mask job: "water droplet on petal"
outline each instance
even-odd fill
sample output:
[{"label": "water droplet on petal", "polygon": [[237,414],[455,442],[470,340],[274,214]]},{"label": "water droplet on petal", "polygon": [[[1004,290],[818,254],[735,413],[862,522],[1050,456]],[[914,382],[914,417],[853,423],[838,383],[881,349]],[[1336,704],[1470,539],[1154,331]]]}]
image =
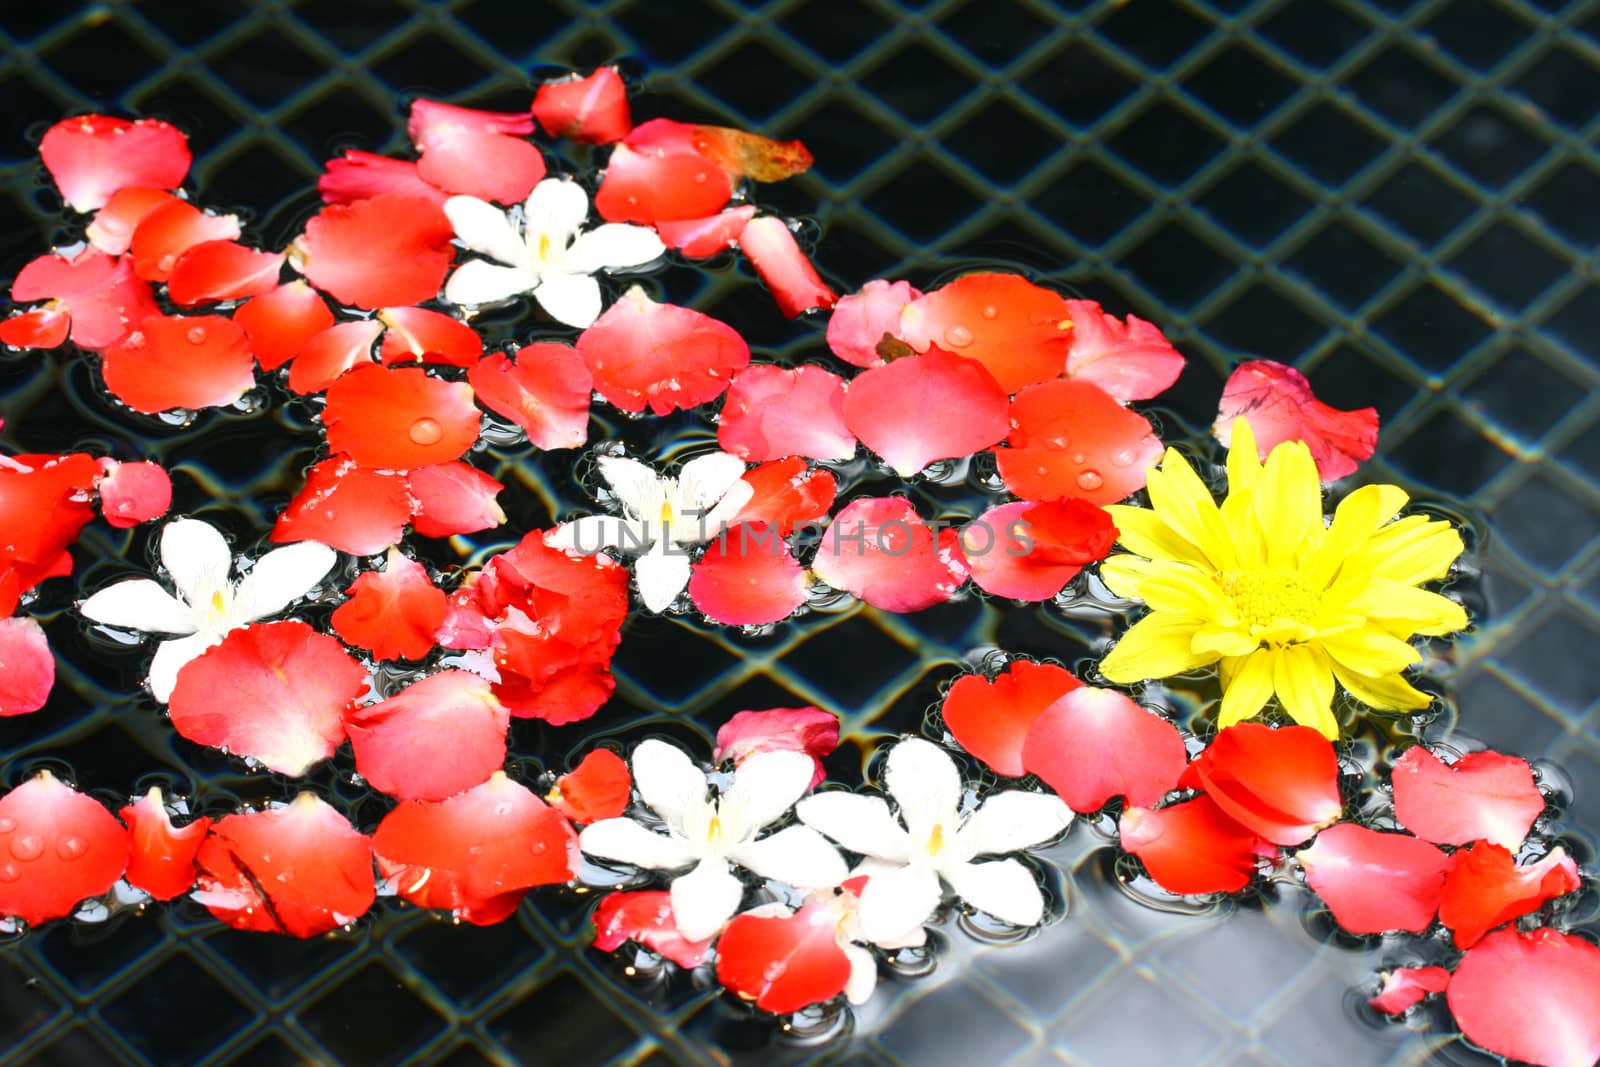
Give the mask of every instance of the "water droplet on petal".
[{"label": "water droplet on petal", "polygon": [[17,860],[30,861],[39,857],[44,849],[44,843],[42,838],[37,834],[24,833],[13,838],[10,848],[11,853]]},{"label": "water droplet on petal", "polygon": [[159,257],[157,263],[157,269],[162,272],[168,272],[173,268],[176,258],[174,254],[168,253]]},{"label": "water droplet on petal", "polygon": [[14,863],[8,862],[0,866],[0,882],[15,882],[21,877],[21,869]]},{"label": "water droplet on petal", "polygon": [[960,348],[970,345],[974,339],[971,331],[965,327],[959,325],[948,328],[945,333],[945,341],[953,347]]},{"label": "water droplet on petal", "polygon": [[16,828],[16,824],[15,820],[9,817],[0,817],[0,833],[9,833]]},{"label": "water droplet on petal", "polygon": [[1079,487],[1085,491],[1096,491],[1104,485],[1104,479],[1101,474],[1093,470],[1084,470],[1078,474],[1076,481]]},{"label": "water droplet on petal", "polygon": [[1086,462],[1086,456],[1081,453],[1073,454],[1072,461],[1075,464],[1081,465]]},{"label": "water droplet on petal", "polygon": [[56,852],[62,860],[71,861],[83,856],[88,850],[87,842],[83,838],[75,836],[69,836],[57,841]]},{"label": "water droplet on petal", "polygon": [[1119,448],[1111,453],[1110,457],[1111,461],[1115,466],[1124,467],[1132,465],[1137,458],[1134,450],[1127,448]]},{"label": "water droplet on petal", "polygon": [[187,331],[186,337],[189,342],[195,344],[202,344],[206,339],[208,334],[204,326],[194,326]]},{"label": "water droplet on petal", "polygon": [[694,181],[698,184],[704,184],[708,179],[707,173],[703,172],[697,172],[694,177]]},{"label": "water droplet on petal", "polygon": [[982,314],[985,319],[993,319],[997,317],[998,311],[996,307],[991,305],[983,307]]},{"label": "water droplet on petal", "polygon": [[407,434],[412,442],[420,446],[426,446],[438,443],[443,438],[443,429],[436,420],[429,418],[420,418],[413,422]]}]

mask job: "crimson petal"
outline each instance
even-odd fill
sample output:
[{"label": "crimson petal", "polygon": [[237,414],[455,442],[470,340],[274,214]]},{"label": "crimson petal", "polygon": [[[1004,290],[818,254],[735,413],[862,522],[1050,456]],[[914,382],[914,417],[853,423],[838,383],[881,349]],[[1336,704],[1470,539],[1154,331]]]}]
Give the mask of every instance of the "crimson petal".
[{"label": "crimson petal", "polygon": [[1040,777],[1074,812],[1095,812],[1115,796],[1124,796],[1129,806],[1148,809],[1176,787],[1187,761],[1187,751],[1177,727],[1114,690],[1085,687],[1070,690],[1042,710],[1029,728],[1020,754],[1026,771]]},{"label": "crimson petal", "polygon": [[1234,419],[1242,417],[1250,423],[1263,462],[1272,449],[1284,441],[1302,441],[1308,445],[1322,480],[1329,481],[1351,474],[1376,451],[1379,418],[1374,407],[1342,412],[1317,400],[1306,377],[1293,367],[1268,360],[1251,360],[1238,365],[1225,383],[1213,432],[1224,446],[1231,446]]},{"label": "crimson petal", "polygon": [[82,900],[106,893],[123,873],[130,855],[130,843],[124,827],[98,801],[76,791],[44,770],[0,798],[0,913],[34,925],[71,914]]},{"label": "crimson petal", "polygon": [[381,309],[376,317],[386,328],[380,350],[381,361],[386,365],[411,361],[470,368],[478,362],[483,352],[482,339],[474,329],[458,319],[440,312],[414,307]]},{"label": "crimson petal", "polygon": [[1097,302],[1084,300],[1067,300],[1073,329],[1065,370],[1069,377],[1095,383],[1116,399],[1123,402],[1153,398],[1173,384],[1183,369],[1184,359],[1153,324],[1132,315],[1123,323],[1105,312]]},{"label": "crimson petal", "polygon": [[482,405],[519,425],[527,434],[530,442],[543,450],[580,447],[587,439],[593,379],[582,355],[571,345],[549,342],[528,344],[508,356],[496,354],[482,360],[468,371],[468,381]]},{"label": "crimson petal", "polygon": [[850,975],[850,960],[836,941],[837,917],[833,908],[821,901],[812,901],[790,916],[766,916],[747,913],[736,916],[723,931],[718,942],[717,977],[723,986],[764,1011],[782,1015],[828,1000],[842,993]]},{"label": "crimson petal", "polygon": [[964,582],[967,572],[953,529],[934,533],[905,498],[862,498],[854,499],[834,517],[817,549],[812,569],[825,582],[883,610],[895,612],[918,611],[949,600]]},{"label": "crimson petal", "polygon": [[417,173],[421,179],[457,195],[464,195],[508,205],[522,202],[546,173],[546,164],[537,147],[523,139],[478,129],[458,127],[430,132],[417,164]]},{"label": "crimson petal", "polygon": [[1233,892],[1245,887],[1253,877],[1261,850],[1260,838],[1228,817],[1209,797],[1203,796],[1155,810],[1136,807],[1125,808],[1118,823],[1122,848],[1138,857],[1152,878],[1168,892],[1185,895]]},{"label": "crimson petal", "polygon": [[652,225],[659,221],[699,219],[716,214],[728,203],[733,187],[725,170],[700,153],[694,142],[694,127],[667,119],[654,119],[637,126],[612,151],[594,201],[595,210],[607,221]]},{"label": "crimson petal", "polygon": [[740,234],[755,214],[756,206],[748,204],[727,208],[715,215],[702,218],[656,222],[656,229],[664,244],[688,258],[707,258],[738,246]]},{"label": "crimson petal", "polygon": [[531,105],[531,112],[541,128],[551,135],[590,144],[608,144],[624,139],[633,127],[624,83],[614,67],[600,67],[584,78],[576,75],[540,84]]},{"label": "crimson petal", "polygon": [[385,700],[347,713],[346,723],[354,751],[357,771],[376,789],[405,800],[443,800],[485,782],[505,761],[509,713],[491,693],[489,681],[467,671],[449,670],[424,678]]},{"label": "crimson petal", "polygon": [[1028,772],[1023,763],[1024,741],[1037,717],[1060,698],[1083,684],[1070,672],[1058,665],[1019,659],[1011,661],[992,680],[980,674],[965,675],[955,681],[944,698],[942,709],[944,724],[960,746],[997,774],[1019,778]]},{"label": "crimson petal", "polygon": [[1440,922],[1453,931],[1457,946],[1470,949],[1492,928],[1535,910],[1547,901],[1578,889],[1582,883],[1575,861],[1558,846],[1537,863],[1519,867],[1513,854],[1497,844],[1479,842],[1452,855],[1439,908]]},{"label": "crimson petal", "polygon": [[436,297],[454,255],[453,230],[438,202],[416,196],[384,194],[369,199],[328,206],[307,222],[304,233],[297,241],[298,267],[309,282],[342,303],[365,309],[418,304]]},{"label": "crimson petal", "polygon": [[1544,1067],[1589,1067],[1600,1059],[1600,948],[1577,936],[1542,927],[1524,935],[1511,927],[1492,934],[1464,955],[1447,988],[1448,1006],[1468,1039],[1493,1053]]},{"label": "crimson petal", "polygon": [[461,460],[414,469],[407,475],[406,482],[412,501],[412,520],[415,531],[423,536],[443,537],[495,528],[505,523],[507,517],[495,498],[505,487],[488,474]]},{"label": "crimson petal", "polygon": [[1368,1004],[1376,1010],[1388,1014],[1401,1014],[1428,995],[1443,992],[1449,983],[1452,973],[1439,965],[1417,968],[1397,968],[1385,974],[1382,988],[1379,994],[1369,999]]},{"label": "crimson petal", "polygon": [[692,969],[700,964],[709,953],[714,939],[688,941],[678,930],[670,902],[670,893],[664,890],[630,892],[613,892],[602,898],[593,916],[596,931],[594,945],[602,951],[613,952],[625,942],[634,941],[681,967]]},{"label": "crimson petal", "polygon": [[70,334],[73,341],[84,349],[101,350],[118,342],[147,317],[161,314],[148,283],[137,276],[131,259],[110,257],[89,247],[69,259],[52,254],[42,255],[21,268],[10,290],[16,302],[50,299],[61,302],[70,314]]},{"label": "crimson petal", "polygon": [[351,369],[373,362],[373,346],[384,328],[376,319],[360,319],[331,325],[310,337],[294,354],[288,377],[289,388],[302,395],[324,391]]},{"label": "crimson petal", "polygon": [[186,201],[174,199],[155,208],[141,219],[130,238],[129,255],[138,276],[149,281],[166,282],[182,256],[191,249],[205,242],[235,240],[241,233],[238,217],[231,215],[213,215],[202,211]]},{"label": "crimson petal", "polygon": [[827,470],[809,468],[803,458],[792,457],[764,463],[746,472],[743,479],[752,486],[753,495],[730,522],[730,526],[741,524],[762,525],[775,527],[780,537],[787,537],[797,525],[816,522],[827,514],[836,497],[837,479]]},{"label": "crimson petal", "polygon": [[1079,498],[1101,505],[1118,502],[1145,486],[1145,469],[1158,464],[1164,449],[1147,418],[1120,405],[1100,387],[1086,380],[1060,379],[1023,389],[1011,402],[1009,447],[996,449],[999,473],[1007,488],[1021,498],[1038,501]]},{"label": "crimson petal", "polygon": [[775,216],[764,216],[751,221],[741,229],[739,245],[763,282],[772,293],[781,313],[789,319],[809,311],[834,307],[839,297],[820,277],[784,220]]},{"label": "crimson petal", "polygon": [[1085,564],[1102,559],[1116,541],[1117,530],[1105,510],[1080,499],[1035,504],[1024,501],[994,507],[960,529],[961,543],[974,583],[992,595],[1027,601],[1041,601],[1055,597]]},{"label": "crimson petal", "polygon": [[295,280],[244,303],[234,313],[234,321],[245,330],[258,363],[264,371],[275,370],[293,358],[307,342],[333,325],[334,317],[319,294],[303,281]]},{"label": "crimson petal", "polygon": [[632,287],[577,338],[576,346],[592,374],[595,386],[608,401],[625,411],[640,412],[648,405],[657,416],[713,400],[726,389],[732,373],[749,364],[750,350],[741,336],[726,324],[689,308],[654,302],[639,286]]},{"label": "crimson petal", "polygon": [[308,473],[305,486],[278,516],[271,538],[274,542],[317,541],[353,555],[369,555],[381,552],[399,541],[413,508],[404,473],[361,467],[346,456],[337,455],[318,463]]},{"label": "crimson petal", "polygon": [[134,410],[152,414],[168,410],[227,406],[237,401],[255,385],[255,363],[246,334],[231,318],[215,315],[146,317],[138,329],[104,352],[102,371],[108,391]]},{"label": "crimson petal", "polygon": [[174,126],[155,119],[126,120],[100,115],[85,115],[62,120],[46,131],[40,145],[41,158],[63,197],[75,211],[88,212],[101,208],[116,191],[135,186],[170,189],[181,185],[192,161],[185,135]]},{"label": "crimson petal", "polygon": [[198,877],[195,861],[212,821],[204,816],[195,818],[180,828],[174,826],[159,789],[152,787],[142,798],[122,808],[119,814],[128,827],[132,849],[125,876],[129,884],[160,901],[170,900],[192,889]]},{"label": "crimson petal", "polygon": [[357,367],[329,385],[322,415],[330,450],[347,454],[358,463],[380,467],[409,469],[456,459],[477,441],[480,420],[470,386],[464,383],[443,381],[417,368],[387,368],[373,364]]},{"label": "crimson petal", "polygon": [[262,295],[274,291],[286,254],[258,251],[231,240],[213,240],[194,245],[180,256],[167,281],[168,294],[176,304],[185,307]]},{"label": "crimson petal", "polygon": [[694,564],[687,590],[696,607],[713,620],[725,625],[758,626],[780,621],[792,615],[806,600],[806,574],[776,530],[762,525],[741,524],[724,530],[707,548],[702,558]]},{"label": "crimson petal", "polygon": [[118,529],[126,529],[165,515],[171,505],[172,487],[170,476],[158,463],[146,461],[124,463],[102,458],[99,462],[103,473],[95,485],[98,491],[101,514],[108,524]]},{"label": "crimson petal", "polygon": [[1391,777],[1397,821],[1417,836],[1438,844],[1463,844],[1484,839],[1511,850],[1519,848],[1545,804],[1526,760],[1490,751],[1470,753],[1448,766],[1423,746],[1413,746],[1396,761]]},{"label": "crimson petal", "polygon": [[1353,934],[1375,934],[1399,929],[1417,933],[1427,930],[1437,912],[1449,857],[1433,845],[1404,834],[1383,833],[1350,823],[1341,823],[1322,831],[1312,846],[1297,853],[1308,883],[1329,908],[1339,925]]},{"label": "crimson petal", "polygon": [[140,222],[154,210],[178,198],[162,189],[147,187],[129,187],[117,191],[96,214],[86,229],[86,235],[92,247],[110,255],[119,256],[128,250],[134,232]]},{"label": "crimson petal", "polygon": [[826,341],[831,351],[842,360],[860,367],[875,367],[885,363],[877,347],[885,336],[898,337],[904,308],[923,294],[907,282],[876,279],[866,283],[858,292],[840,297],[830,316],[826,332]]},{"label": "crimson petal", "polygon": [[1232,725],[1221,732],[1184,772],[1179,784],[1206,792],[1228,815],[1265,839],[1279,845],[1300,844],[1337,819],[1342,811],[1337,758],[1331,743],[1316,729],[1301,726],[1273,727],[1249,722]]},{"label": "crimson petal", "polygon": [[972,273],[910,302],[903,310],[900,330],[895,332],[920,353],[936,346],[974,360],[986,367],[1007,394],[1060,376],[1065,369],[1072,338],[1070,309],[1064,298],[1017,275],[1002,273]]},{"label": "crimson petal", "polygon": [[56,301],[46,306],[12,315],[0,321],[0,342],[12,348],[25,349],[51,349],[59,346],[67,340],[71,324],[70,309]]},{"label": "crimson petal", "polygon": [[433,584],[423,566],[396,551],[390,551],[384,571],[368,571],[358,575],[345,592],[350,599],[336,609],[330,618],[334,630],[346,643],[367,650],[377,659],[420,659],[435,647],[435,636],[446,615],[447,597]]},{"label": "crimson petal", "polygon": [[803,752],[812,758],[815,767],[811,787],[818,785],[827,776],[821,760],[835,751],[839,742],[839,717],[814,706],[739,711],[718,729],[713,757],[715,762],[732,759],[736,766],[752,755],[772,751],[790,751]]},{"label": "crimson petal", "polygon": [[0,717],[10,717],[34,712],[46,704],[56,675],[55,660],[43,630],[35,619],[23,616],[0,618]]},{"label": "crimson petal", "polygon": [[325,173],[318,179],[317,188],[324,202],[328,204],[347,204],[391,194],[423,199],[442,206],[447,197],[447,193],[421,178],[415,162],[390,158],[351,148],[341,157],[328,160],[325,165]]},{"label": "crimson petal", "polygon": [[981,363],[937,350],[866,370],[852,379],[843,407],[845,424],[852,433],[904,477],[911,477],[935,460],[965,456],[998,443],[1008,432],[1008,404],[1005,392]]},{"label": "crimson petal", "polygon": [[841,377],[819,367],[805,366],[789,369],[764,364],[748,366],[734,375],[721,411],[717,434],[720,447],[750,462],[759,463],[788,456],[801,456],[821,460],[844,460],[855,456],[857,442],[845,423],[846,385]]},{"label": "crimson petal", "polygon": [[575,823],[586,824],[622,816],[631,800],[632,777],[625,760],[609,749],[597,748],[587,753],[576,768],[560,777],[546,800]]}]

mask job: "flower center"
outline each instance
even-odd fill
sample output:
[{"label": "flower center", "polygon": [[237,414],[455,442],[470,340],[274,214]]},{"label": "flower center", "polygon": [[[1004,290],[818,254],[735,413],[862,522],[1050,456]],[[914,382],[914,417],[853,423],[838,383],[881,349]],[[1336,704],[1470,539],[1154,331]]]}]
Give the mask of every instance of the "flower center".
[{"label": "flower center", "polygon": [[724,833],[722,824],[720,819],[720,815],[713,815],[707,827],[706,834],[707,841],[710,845],[715,846],[721,842]]},{"label": "flower center", "polygon": [[1317,592],[1303,582],[1297,573],[1282,570],[1224,571],[1219,577],[1219,584],[1253,637],[1278,643],[1309,640],[1315,633],[1313,624],[1318,612],[1320,598]]},{"label": "flower center", "polygon": [[551,237],[547,234],[542,234],[539,236],[537,253],[538,259],[541,265],[548,265],[551,257],[552,246]]},{"label": "flower center", "polygon": [[945,838],[942,823],[936,823],[929,834],[924,847],[929,857],[937,857],[943,850],[945,846]]}]

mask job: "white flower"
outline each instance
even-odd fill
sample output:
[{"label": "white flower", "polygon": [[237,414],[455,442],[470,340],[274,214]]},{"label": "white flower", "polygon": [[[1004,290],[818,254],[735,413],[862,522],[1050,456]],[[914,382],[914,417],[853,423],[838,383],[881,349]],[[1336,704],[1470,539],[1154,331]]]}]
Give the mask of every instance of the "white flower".
[{"label": "white flower", "polygon": [[601,290],[592,275],[598,271],[640,267],[663,255],[666,248],[653,229],[627,224],[603,224],[587,231],[581,229],[589,214],[589,197],[577,183],[566,179],[545,179],[536,185],[523,206],[520,220],[480,199],[457,195],[446,200],[443,208],[461,244],[496,261],[472,260],[461,265],[447,281],[443,299],[458,305],[484,305],[529,292],[555,320],[582,329],[594,322],[601,310]]},{"label": "white flower", "polygon": [[966,903],[1019,927],[1038,924],[1043,917],[1044,899],[1030,871],[1015,859],[974,863],[975,856],[1010,852],[1040,844],[1062,833],[1073,814],[1057,796],[1010,790],[989,796],[979,808],[964,818],[961,814],[962,785],[956,764],[941,747],[915,737],[897,743],[886,760],[886,785],[898,808],[898,821],[884,799],[845,792],[825,792],[807,798],[796,808],[800,819],[848,849],[884,863],[871,875],[862,892],[859,913],[861,931],[866,939],[883,945],[904,937],[934,911],[942,898],[941,878]]},{"label": "white flower", "polygon": [[101,590],[80,603],[79,610],[87,618],[106,625],[150,633],[186,635],[160,643],[150,667],[149,687],[156,699],[164,703],[169,699],[180,668],[219,642],[230,631],[279,612],[318,585],[338,559],[333,549],[316,542],[300,542],[265,553],[236,585],[230,579],[232,556],[222,534],[208,523],[192,518],[170,521],[162,531],[159,556],[177,591],[176,597],[151,579],[130,579]]},{"label": "white flower", "polygon": [[735,863],[762,878],[778,880],[800,888],[830,887],[844,878],[847,869],[839,853],[815,830],[796,825],[759,839],[763,827],[783,816],[809,787],[814,765],[803,753],[780,751],[753,755],[736,769],[731,786],[712,797],[707,776],[678,748],[653,738],[640,743],[632,757],[633,780],[645,805],[662,818],[665,832],[658,833],[627,817],[602,820],[583,829],[578,840],[583,851],[597,857],[664,871],[693,867],[671,881],[670,898],[673,916],[682,935],[692,941],[711,938],[737,910],[745,888],[729,867]]},{"label": "white flower", "polygon": [[651,612],[665,611],[687,585],[692,570],[686,549],[715,538],[753,495],[753,487],[743,479],[745,463],[729,453],[713,452],[686,462],[677,477],[660,477],[650,466],[624,457],[600,456],[598,469],[625,513],[623,517],[604,515],[584,517],[559,527],[546,536],[546,544],[571,552],[592,555],[608,547],[639,556],[634,569],[642,601]]}]

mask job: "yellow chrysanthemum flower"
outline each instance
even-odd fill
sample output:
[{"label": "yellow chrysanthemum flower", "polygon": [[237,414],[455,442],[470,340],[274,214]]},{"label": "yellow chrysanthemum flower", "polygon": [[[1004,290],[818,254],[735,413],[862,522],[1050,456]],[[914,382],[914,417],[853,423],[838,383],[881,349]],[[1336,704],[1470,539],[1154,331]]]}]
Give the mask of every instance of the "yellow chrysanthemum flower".
[{"label": "yellow chrysanthemum flower", "polygon": [[1331,524],[1325,525],[1320,478],[1308,448],[1301,442],[1279,443],[1262,465],[1248,421],[1238,419],[1227,461],[1229,493],[1220,506],[1187,462],[1172,448],[1147,478],[1151,507],[1110,506],[1125,553],[1104,561],[1100,576],[1117,596],[1144,601],[1151,611],[1130,628],[1099,666],[1104,677],[1121,685],[1218,664],[1223,693],[1220,727],[1256,716],[1273,696],[1293,719],[1336,739],[1340,730],[1331,709],[1336,681],[1355,698],[1379,710],[1425,708],[1431,699],[1404,680],[1402,671],[1421,657],[1408,642],[1415,635],[1442,635],[1464,628],[1468,618],[1459,603],[1418,586],[1443,577],[1464,547],[1458,531],[1448,523],[1416,515],[1395,519],[1409,497],[1395,485],[1365,485],[1340,501]]}]

